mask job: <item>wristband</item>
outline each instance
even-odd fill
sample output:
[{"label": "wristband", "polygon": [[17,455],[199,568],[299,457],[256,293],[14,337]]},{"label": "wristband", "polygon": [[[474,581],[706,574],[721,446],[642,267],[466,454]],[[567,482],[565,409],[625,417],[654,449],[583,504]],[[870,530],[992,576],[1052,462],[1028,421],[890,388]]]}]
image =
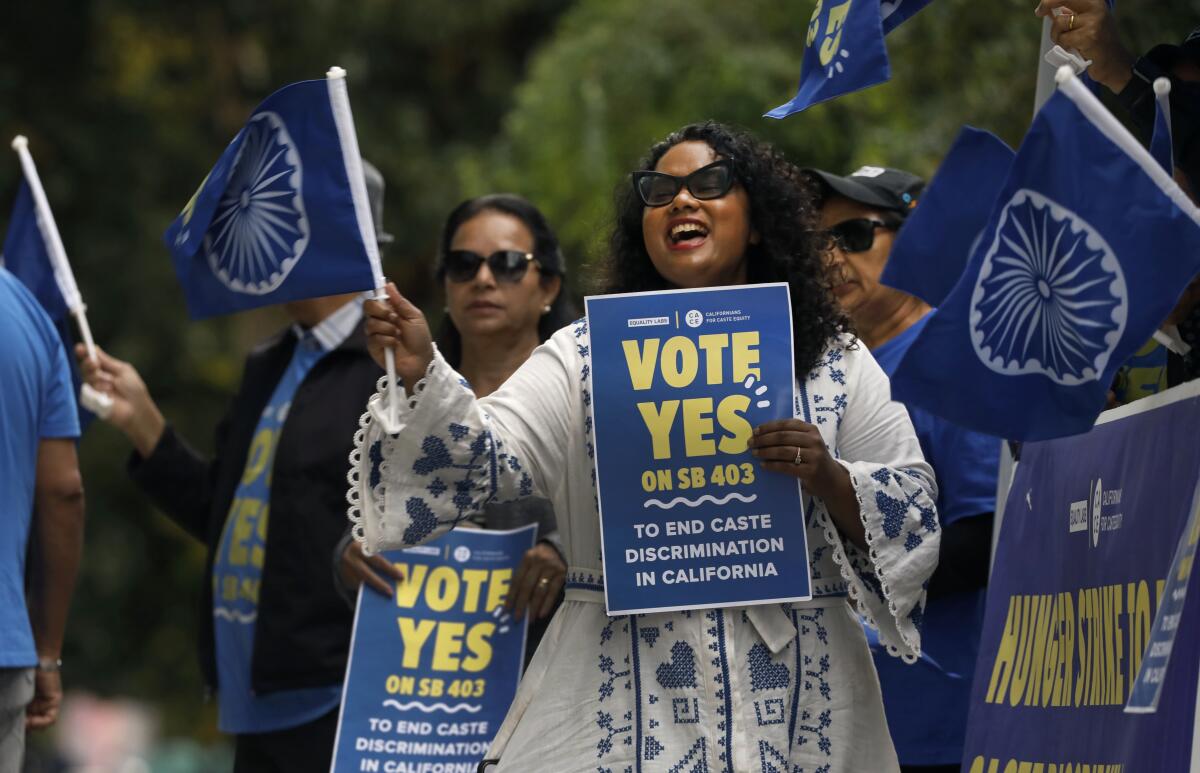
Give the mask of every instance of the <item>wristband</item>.
[{"label": "wristband", "polygon": [[61,670],[62,662],[61,658],[39,658],[38,662],[36,666],[37,671],[47,673],[56,673]]}]

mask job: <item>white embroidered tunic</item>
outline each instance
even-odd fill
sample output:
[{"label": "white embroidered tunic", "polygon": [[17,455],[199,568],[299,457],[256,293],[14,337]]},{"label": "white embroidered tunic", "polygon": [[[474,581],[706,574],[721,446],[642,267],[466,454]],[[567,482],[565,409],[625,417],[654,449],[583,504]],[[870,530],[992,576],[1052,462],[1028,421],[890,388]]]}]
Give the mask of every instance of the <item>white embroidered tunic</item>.
[{"label": "white embroidered tunic", "polygon": [[487,756],[500,758],[499,773],[880,773],[899,770],[883,713],[879,684],[856,610],[875,626],[892,653],[912,660],[917,654],[925,585],[936,564],[940,535],[935,511],[936,487],[904,408],[891,400],[888,380],[865,347],[836,339],[797,389],[796,416],[817,426],[831,452],[851,474],[870,551],[841,538],[820,498],[804,497],[814,596],[811,602],[608,617],[603,603],[599,521],[594,487],[589,338],[583,319],[543,344],[500,390],[479,401],[437,353],[424,378],[403,400],[400,432],[389,436],[381,429],[385,390],[371,398],[352,458],[350,501],[356,535],[371,552],[414,545],[442,534],[488,503],[538,494],[552,500],[568,562],[566,593]]}]

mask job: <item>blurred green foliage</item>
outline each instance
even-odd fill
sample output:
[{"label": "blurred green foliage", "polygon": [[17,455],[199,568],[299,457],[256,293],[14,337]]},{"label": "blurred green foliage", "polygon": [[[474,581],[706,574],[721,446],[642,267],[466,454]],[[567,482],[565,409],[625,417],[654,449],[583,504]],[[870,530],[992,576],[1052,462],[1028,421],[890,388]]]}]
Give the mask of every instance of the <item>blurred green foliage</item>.
[{"label": "blurred green foliage", "polygon": [[[498,189],[521,192],[543,208],[561,235],[576,289],[587,287],[588,265],[604,253],[615,187],[652,142],[683,123],[710,118],[740,124],[779,144],[799,163],[845,172],[864,162],[905,167],[928,176],[963,122],[990,129],[1015,146],[1030,121],[1040,24],[1028,4],[939,0],[889,37],[893,81],[778,122],[759,117],[794,94],[811,2],[688,0],[406,0],[280,0],[165,3],[148,0],[47,0],[6,4],[0,32],[0,136],[28,135],[101,345],[137,365],[169,418],[201,448],[211,448],[211,430],[238,380],[245,351],[284,320],[274,309],[194,324],[188,322],[161,235],[256,103],[283,83],[321,76],[330,64],[346,66],[362,150],[388,180],[385,226],[395,237],[385,268],[411,298],[435,314],[442,304],[431,271],[440,220],[458,200]],[[152,509],[129,484],[123,468],[128,446],[113,430],[97,425],[81,443],[89,506],[87,553],[64,656],[69,686],[142,699],[160,708],[165,732],[205,739],[215,735],[212,706],[204,703],[194,656],[194,623],[202,565],[202,549]],[[1133,51],[1180,38],[1198,21],[1193,0],[1121,2],[1124,41]],[[11,203],[19,175],[15,160],[0,166],[0,213]]]}]

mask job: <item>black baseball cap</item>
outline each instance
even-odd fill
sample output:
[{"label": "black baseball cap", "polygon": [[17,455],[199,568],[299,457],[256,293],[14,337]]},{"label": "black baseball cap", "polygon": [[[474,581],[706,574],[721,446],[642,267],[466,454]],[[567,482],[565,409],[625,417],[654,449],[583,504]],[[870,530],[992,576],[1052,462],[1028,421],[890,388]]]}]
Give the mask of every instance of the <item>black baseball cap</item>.
[{"label": "black baseball cap", "polygon": [[1155,46],[1145,56],[1165,71],[1170,71],[1178,61],[1189,61],[1200,66],[1200,27],[1195,27],[1186,37],[1180,45],[1162,44]]},{"label": "black baseball cap", "polygon": [[926,183],[918,176],[902,170],[864,165],[850,175],[840,176],[816,169],[804,169],[805,173],[818,182],[822,190],[822,199],[832,193],[865,205],[894,212],[904,218],[915,207]]}]

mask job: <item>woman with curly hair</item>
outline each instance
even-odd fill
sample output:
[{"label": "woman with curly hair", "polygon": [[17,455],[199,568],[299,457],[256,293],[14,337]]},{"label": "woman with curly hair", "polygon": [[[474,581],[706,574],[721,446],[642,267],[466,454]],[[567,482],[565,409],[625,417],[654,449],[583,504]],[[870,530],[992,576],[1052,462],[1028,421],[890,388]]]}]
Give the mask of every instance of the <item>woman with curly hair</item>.
[{"label": "woman with curly hair", "polygon": [[554,334],[499,391],[476,401],[434,346],[422,314],[390,287],[390,302],[372,304],[366,329],[377,360],[391,346],[404,384],[401,426],[384,431],[387,394],[373,396],[364,419],[351,494],[360,537],[371,551],[420,543],[449,529],[489,501],[541,494],[553,501],[569,565],[565,602],[556,614],[489,752],[499,771],[697,773],[755,771],[898,771],[882,708],[879,685],[856,611],[875,626],[891,653],[911,659],[917,655],[924,586],[937,557],[936,488],[904,408],[890,401],[888,381],[865,348],[857,346],[822,280],[821,243],[811,231],[813,194],[794,167],[767,145],[719,124],[688,125],[656,145],[619,199],[606,289],[621,292],[791,281],[797,388],[796,417],[757,426],[749,444],[765,470],[802,480],[814,599],[807,602],[607,617],[605,611],[588,405],[589,339],[585,319]]}]

